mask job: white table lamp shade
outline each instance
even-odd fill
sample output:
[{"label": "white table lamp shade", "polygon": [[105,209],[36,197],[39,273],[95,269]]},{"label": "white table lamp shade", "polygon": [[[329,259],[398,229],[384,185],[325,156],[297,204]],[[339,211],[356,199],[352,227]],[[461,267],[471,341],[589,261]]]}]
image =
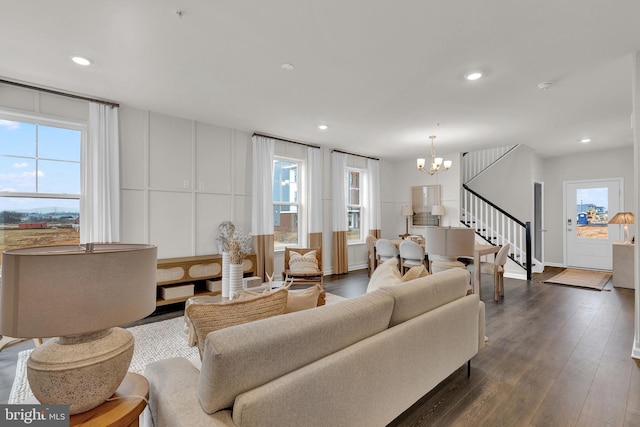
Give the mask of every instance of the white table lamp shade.
[{"label": "white table lamp shade", "polygon": [[94,252],[88,252],[77,246],[55,246],[8,250],[3,253],[3,264],[0,312],[0,334],[21,338],[69,336],[92,332],[132,322],[150,314],[156,309],[156,273],[157,247],[149,245],[121,244],[94,244]]},{"label": "white table lamp shade", "polygon": [[411,216],[413,215],[413,211],[411,207],[406,205],[401,207],[401,216]]},{"label": "white table lamp shade", "polygon": [[432,208],[431,214],[437,216],[441,216],[445,215],[445,209],[444,205],[433,205]]}]

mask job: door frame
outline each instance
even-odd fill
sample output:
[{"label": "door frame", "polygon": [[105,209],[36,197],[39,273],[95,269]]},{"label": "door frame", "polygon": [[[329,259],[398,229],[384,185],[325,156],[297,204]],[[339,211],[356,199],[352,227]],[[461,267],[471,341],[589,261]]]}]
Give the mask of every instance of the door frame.
[{"label": "door frame", "polygon": [[[563,244],[563,266],[567,268],[568,252],[567,233],[566,226],[567,228],[566,220],[568,216],[567,209],[567,184],[581,184],[608,181],[618,181],[619,185],[619,202],[620,206],[616,209],[620,211],[624,210],[625,203],[624,200],[624,177],[612,177],[610,178],[598,178],[578,180],[571,180],[563,181],[563,215],[562,222]],[[607,208],[611,211],[611,206]]]},{"label": "door frame", "polygon": [[[532,268],[532,271],[538,273],[544,272],[545,247],[544,244],[545,240],[544,235],[546,231],[545,226],[545,218],[544,211],[545,207],[544,196],[544,181],[533,180],[532,208],[533,228],[533,239],[534,245],[540,244],[541,254],[541,259],[535,258],[535,245],[532,249],[533,254],[532,258],[537,261],[536,266]],[[536,242],[535,231],[536,207],[535,198],[535,190],[536,184],[540,186],[541,195],[540,200],[540,242]]]}]

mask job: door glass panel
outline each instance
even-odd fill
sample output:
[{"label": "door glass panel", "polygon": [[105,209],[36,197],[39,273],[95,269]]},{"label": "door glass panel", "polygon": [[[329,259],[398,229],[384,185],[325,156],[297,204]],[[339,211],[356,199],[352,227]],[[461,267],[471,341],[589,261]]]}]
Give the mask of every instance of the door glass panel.
[{"label": "door glass panel", "polygon": [[577,237],[587,239],[608,239],[608,188],[582,188],[576,190],[576,213]]}]

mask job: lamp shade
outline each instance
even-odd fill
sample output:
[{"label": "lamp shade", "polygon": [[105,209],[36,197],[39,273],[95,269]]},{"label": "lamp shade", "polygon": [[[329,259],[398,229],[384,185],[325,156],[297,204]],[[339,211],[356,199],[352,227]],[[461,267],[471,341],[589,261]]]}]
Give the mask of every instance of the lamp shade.
[{"label": "lamp shade", "polygon": [[441,216],[445,215],[445,209],[444,205],[433,205],[432,208],[431,214],[437,216]]},{"label": "lamp shade", "polygon": [[0,311],[0,334],[21,338],[69,336],[97,331],[135,321],[155,311],[157,248],[151,245],[131,244],[93,244],[93,251],[75,245],[55,246],[8,250],[3,253]]},{"label": "lamp shade", "polygon": [[635,221],[634,214],[631,212],[619,212],[614,215],[614,217],[607,223],[612,224],[633,224]]},{"label": "lamp shade", "polygon": [[406,205],[401,207],[401,216],[411,216],[413,215],[413,211],[411,207],[411,206]]}]

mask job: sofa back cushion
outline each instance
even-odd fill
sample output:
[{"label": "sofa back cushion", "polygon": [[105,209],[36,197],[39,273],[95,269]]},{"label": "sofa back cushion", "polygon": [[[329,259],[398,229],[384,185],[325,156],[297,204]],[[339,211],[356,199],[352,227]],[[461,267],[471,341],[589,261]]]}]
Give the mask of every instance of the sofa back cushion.
[{"label": "sofa back cushion", "polygon": [[386,329],[390,322],[394,301],[388,294],[383,292],[369,294],[316,308],[273,317],[212,332],[206,337],[198,389],[199,400],[204,411],[210,414],[233,405],[236,396],[315,361]]},{"label": "sofa back cushion", "polygon": [[469,271],[462,269],[452,269],[413,280],[398,286],[387,286],[382,288],[383,292],[390,294],[395,301],[394,308],[390,321],[389,328],[462,297],[466,295],[470,279]]}]

